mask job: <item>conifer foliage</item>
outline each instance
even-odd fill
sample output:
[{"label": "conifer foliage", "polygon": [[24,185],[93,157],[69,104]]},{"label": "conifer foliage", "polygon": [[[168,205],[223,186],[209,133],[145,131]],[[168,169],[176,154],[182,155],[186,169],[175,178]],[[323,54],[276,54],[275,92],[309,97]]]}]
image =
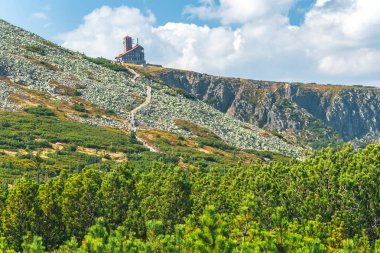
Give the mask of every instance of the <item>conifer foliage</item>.
[{"label": "conifer foliage", "polygon": [[88,168],[70,174],[63,171],[56,177],[41,183],[21,179],[0,189],[1,232],[0,237],[0,251],[5,252],[237,252],[380,252],[379,228],[380,212],[380,146],[371,145],[364,149],[355,151],[347,145],[338,149],[326,148],[301,161],[295,160],[286,163],[274,162],[268,164],[258,163],[228,167],[178,167],[158,160],[150,165],[133,160],[113,167],[110,171]]}]

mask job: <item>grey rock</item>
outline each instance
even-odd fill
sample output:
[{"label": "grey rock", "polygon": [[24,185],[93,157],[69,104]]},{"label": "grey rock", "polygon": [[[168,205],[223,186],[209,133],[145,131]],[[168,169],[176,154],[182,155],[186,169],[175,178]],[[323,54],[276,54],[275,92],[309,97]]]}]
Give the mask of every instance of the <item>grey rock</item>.
[{"label": "grey rock", "polygon": [[[380,89],[371,87],[365,87],[330,85],[322,85],[274,82],[218,77],[186,71],[174,70],[170,69],[159,73],[157,77],[169,85],[181,88],[194,95],[199,99],[207,103],[222,112],[226,113],[239,120],[264,128],[282,133],[290,140],[308,143],[316,142],[321,138],[331,139],[333,143],[339,140],[350,141],[366,136],[374,136],[380,132]],[[365,138],[370,141],[369,137]]]}]

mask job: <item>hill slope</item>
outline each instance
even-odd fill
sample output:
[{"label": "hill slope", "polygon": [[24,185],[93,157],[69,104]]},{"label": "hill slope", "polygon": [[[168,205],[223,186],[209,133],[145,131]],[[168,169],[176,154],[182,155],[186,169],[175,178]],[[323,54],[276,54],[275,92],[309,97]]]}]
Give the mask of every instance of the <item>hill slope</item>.
[{"label": "hill slope", "polygon": [[129,113],[144,102],[146,98],[148,87],[151,87],[151,102],[145,105],[136,113],[135,118],[139,127],[154,128],[179,133],[186,136],[193,136],[191,132],[175,123],[179,119],[187,121],[207,129],[230,145],[244,149],[268,150],[293,156],[297,155],[302,149],[288,143],[267,131],[235,119],[217,110],[203,102],[188,96],[183,92],[154,81],[143,78],[133,79],[126,69],[118,68],[112,65],[104,67],[81,54],[69,51],[26,31],[11,25],[4,21],[0,21],[0,63],[1,109],[8,110],[17,110],[41,104],[57,109],[62,117],[88,123],[121,128],[126,128],[129,124]]},{"label": "hill slope", "polygon": [[138,70],[149,76],[153,76],[174,87],[180,88],[186,91],[222,112],[242,121],[280,133],[287,139],[291,141],[310,145],[316,147],[330,143],[335,143],[340,140],[347,141],[354,141],[365,144],[379,140],[380,126],[380,89],[369,87],[334,85],[324,85],[293,83],[284,83],[219,77],[188,71],[151,67]]}]

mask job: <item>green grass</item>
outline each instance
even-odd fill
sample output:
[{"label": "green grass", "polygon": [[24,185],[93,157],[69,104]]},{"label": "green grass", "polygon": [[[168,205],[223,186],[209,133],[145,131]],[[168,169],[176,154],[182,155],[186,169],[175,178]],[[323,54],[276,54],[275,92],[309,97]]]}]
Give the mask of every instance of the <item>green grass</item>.
[{"label": "green grass", "polygon": [[77,170],[81,170],[87,165],[99,163],[101,162],[101,158],[99,156],[91,155],[73,151],[57,151],[53,153],[50,153],[45,161],[44,166],[40,166],[47,170],[62,169]]},{"label": "green grass", "polygon": [[[212,166],[216,167],[235,164],[241,162],[245,162],[253,160],[257,160],[255,156],[244,153],[234,147],[229,146],[219,139],[212,138],[213,134],[206,129],[204,129],[194,124],[193,125],[189,124],[188,127],[191,128],[193,133],[195,132],[200,135],[206,137],[186,137],[172,133],[158,132],[149,132],[153,136],[149,138],[149,141],[161,151],[160,158],[157,160],[160,160],[177,164],[185,164],[197,166],[204,168]],[[204,145],[199,145],[199,141],[205,144]],[[132,157],[137,157],[133,153]],[[204,149],[198,149],[202,146]],[[186,122],[181,120],[183,124]]]},{"label": "green grass", "polygon": [[[123,152],[126,158],[138,168],[150,165],[155,162],[160,161],[174,165],[185,164],[205,168],[210,167],[217,167],[236,164],[247,159],[242,156],[240,151],[226,144],[206,129],[194,124],[186,124],[186,121],[177,121],[178,125],[187,126],[188,130],[201,137],[188,139],[178,135],[170,134],[166,136],[157,134],[155,138],[151,139],[155,146],[159,147],[160,153],[149,152],[143,145],[139,144],[131,134],[123,131],[71,121],[59,119],[53,111],[45,107],[40,106],[27,109],[22,112],[0,112],[0,148],[7,151],[0,154],[0,183],[12,184],[16,178],[25,177],[40,181],[57,175],[63,170],[74,172],[90,167],[100,169],[107,169],[113,162],[109,156],[105,156],[103,152],[96,152],[89,154],[79,152],[78,147],[84,147],[113,152]],[[207,146],[220,149],[209,153],[198,150],[199,146]],[[63,143],[59,146],[64,146],[62,150],[53,150],[53,143]],[[17,152],[15,156],[6,155],[8,151]],[[278,155],[271,155],[273,160],[277,159]]]},{"label": "green grass", "polygon": [[83,104],[75,104],[72,106],[72,110],[73,109],[79,112],[86,112],[86,110]]},{"label": "green grass", "polygon": [[[16,152],[16,156],[12,156],[8,155],[4,152],[0,153],[0,184],[10,184],[20,177],[24,177],[40,181],[46,178],[55,176],[63,170],[74,171],[81,171],[84,167],[93,166],[100,169],[116,162],[101,160],[105,156],[101,153],[95,154],[86,154],[81,152],[77,152],[77,147],[80,146],[113,152],[118,151],[126,154],[144,154],[146,149],[127,133],[122,131],[70,121],[61,120],[55,116],[54,112],[45,107],[40,106],[27,109],[23,112],[0,112],[0,149]],[[63,149],[55,151],[51,149],[53,144],[58,142],[66,145]],[[50,148],[50,152],[44,155],[41,152],[46,148]]]},{"label": "green grass", "polygon": [[46,178],[53,177],[59,174],[61,170],[66,170],[70,172],[76,172],[81,171],[84,167],[92,165],[97,165],[98,169],[104,167],[100,157],[77,152],[61,151],[57,151],[52,153],[48,154],[48,158],[43,158],[29,154],[24,154],[26,155],[19,154],[15,157],[6,155],[0,155],[0,184],[12,184],[17,179],[23,177],[40,181],[46,180]]},{"label": "green grass", "polygon": [[237,150],[237,148],[229,145],[224,142],[224,141],[214,138],[197,138],[197,142],[200,147],[208,146],[220,149],[220,150],[229,151]]},{"label": "green grass", "polygon": [[53,111],[46,107],[39,105],[39,106],[28,108],[27,107],[24,111],[29,113],[32,114],[43,116],[55,116],[55,113]]},{"label": "green grass", "polygon": [[146,150],[142,145],[138,144],[135,139],[131,138],[129,134],[111,129],[70,121],[61,120],[56,117],[46,116],[40,116],[41,112],[46,114],[46,109],[31,110],[34,114],[22,112],[0,112],[0,149],[14,150],[23,149],[29,149],[34,150],[41,148],[49,147],[51,143],[57,142],[92,148],[118,151],[128,153],[143,151]]}]

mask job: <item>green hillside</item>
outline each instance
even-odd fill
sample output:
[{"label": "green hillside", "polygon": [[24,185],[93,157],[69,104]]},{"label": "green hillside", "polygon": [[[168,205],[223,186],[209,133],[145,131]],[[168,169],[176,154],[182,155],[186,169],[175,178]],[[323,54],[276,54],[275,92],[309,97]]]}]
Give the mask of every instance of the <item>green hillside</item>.
[{"label": "green hillside", "polygon": [[62,118],[56,115],[60,112],[43,107],[31,107],[22,112],[0,112],[0,182],[4,184],[12,184],[15,179],[22,177],[40,181],[59,175],[63,170],[74,171],[80,171],[84,168],[89,166],[94,168],[107,169],[113,164],[129,160],[142,160],[149,165],[153,161],[164,161],[184,167],[195,166],[205,167],[214,166],[223,166],[254,161],[277,160],[289,160],[290,158],[277,153],[242,150],[227,145],[219,139],[212,137],[186,137],[173,133],[157,130],[142,130],[137,132],[137,136],[147,141],[159,151],[152,152],[138,141],[132,133],[125,130],[86,124]]}]

